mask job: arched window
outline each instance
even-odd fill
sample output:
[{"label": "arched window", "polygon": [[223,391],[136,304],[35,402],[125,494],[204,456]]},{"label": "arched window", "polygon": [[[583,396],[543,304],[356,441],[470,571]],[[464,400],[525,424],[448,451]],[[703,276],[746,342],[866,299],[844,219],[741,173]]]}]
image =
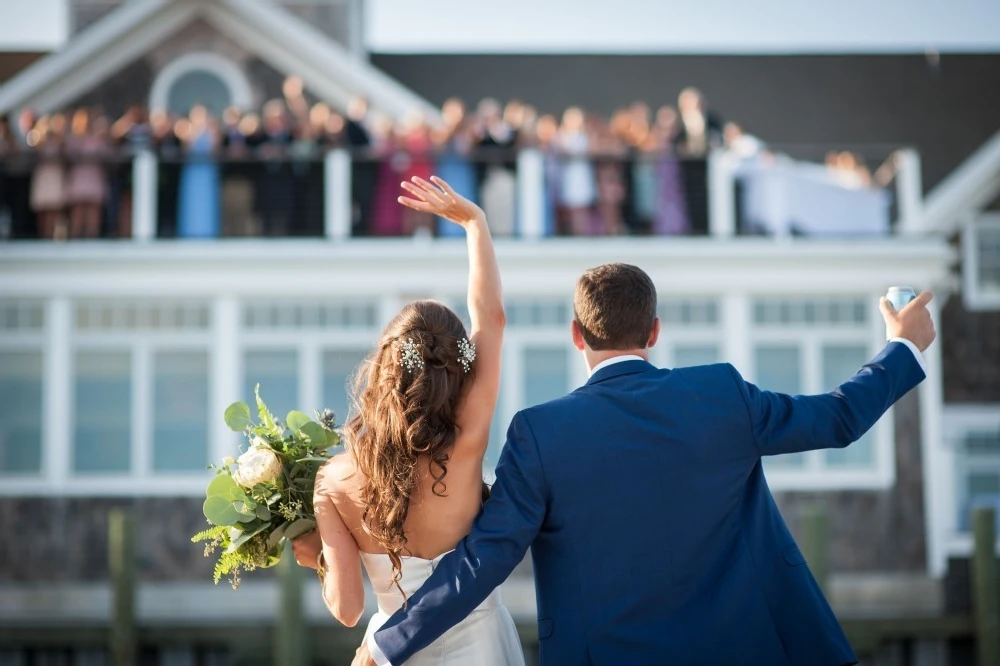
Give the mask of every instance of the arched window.
[{"label": "arched window", "polygon": [[179,115],[186,115],[195,104],[204,104],[212,114],[219,117],[227,106],[234,106],[245,109],[251,106],[252,98],[250,85],[243,71],[233,62],[215,53],[207,52],[197,52],[183,55],[164,67],[154,81],[150,96],[150,109],[164,109]]}]

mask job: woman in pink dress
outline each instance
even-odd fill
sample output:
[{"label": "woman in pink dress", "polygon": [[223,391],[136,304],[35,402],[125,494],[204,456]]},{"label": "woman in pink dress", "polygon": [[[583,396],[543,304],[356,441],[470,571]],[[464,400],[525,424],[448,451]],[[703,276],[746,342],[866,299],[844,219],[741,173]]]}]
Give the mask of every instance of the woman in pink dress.
[{"label": "woman in pink dress", "polygon": [[66,197],[70,210],[70,237],[96,238],[100,235],[102,210],[107,196],[107,178],[102,160],[106,153],[106,127],[100,122],[92,122],[87,111],[81,108],[73,116],[70,136],[67,141],[67,155],[70,160]]},{"label": "woman in pink dress", "polygon": [[54,118],[52,122],[39,121],[29,133],[29,137],[34,133],[37,141],[36,150],[38,161],[32,174],[30,194],[30,207],[37,217],[38,237],[44,239],[63,239],[66,234],[63,214],[66,203],[66,182],[64,165],[62,161],[63,145],[63,138],[60,130],[64,123],[58,122]]}]

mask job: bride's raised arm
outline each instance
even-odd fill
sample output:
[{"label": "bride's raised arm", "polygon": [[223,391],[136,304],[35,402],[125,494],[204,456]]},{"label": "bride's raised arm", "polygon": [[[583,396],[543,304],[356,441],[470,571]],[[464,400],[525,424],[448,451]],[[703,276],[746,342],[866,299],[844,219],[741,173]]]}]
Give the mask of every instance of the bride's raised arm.
[{"label": "bride's raised arm", "polygon": [[444,181],[433,176],[430,183],[415,176],[411,182],[402,182],[402,187],[416,198],[399,197],[399,202],[414,209],[440,216],[462,226],[466,232],[469,257],[468,306],[471,323],[470,338],[477,350],[474,365],[475,379],[463,404],[458,420],[460,434],[456,446],[456,454],[471,448],[478,456],[484,453],[498,397],[501,371],[501,350],[506,319],[503,303],[500,273],[489,228],[483,210],[457,193]]}]

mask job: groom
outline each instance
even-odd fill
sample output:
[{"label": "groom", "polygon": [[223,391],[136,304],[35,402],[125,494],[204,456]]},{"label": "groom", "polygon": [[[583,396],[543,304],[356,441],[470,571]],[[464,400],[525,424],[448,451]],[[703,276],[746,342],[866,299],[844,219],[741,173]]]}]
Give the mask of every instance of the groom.
[{"label": "groom", "polygon": [[355,663],[399,666],[475,609],[511,572],[531,547],[536,583],[540,653],[542,666],[657,664],[840,666],[858,661],[776,507],[762,471],[761,456],[848,446],[871,428],[888,408],[925,378],[921,353],[936,337],[924,293],[897,314],[884,299],[880,303],[891,342],[857,374],[829,393],[815,396],[791,396],[764,391],[745,381],[731,364],[668,370],[657,369],[646,360],[660,333],[654,285],[644,272],[631,265],[611,264],[589,270],[577,281],[572,337],[593,373],[585,386],[564,397],[516,414],[497,468],[493,493],[471,531],[441,562],[421,588],[360,649]]}]

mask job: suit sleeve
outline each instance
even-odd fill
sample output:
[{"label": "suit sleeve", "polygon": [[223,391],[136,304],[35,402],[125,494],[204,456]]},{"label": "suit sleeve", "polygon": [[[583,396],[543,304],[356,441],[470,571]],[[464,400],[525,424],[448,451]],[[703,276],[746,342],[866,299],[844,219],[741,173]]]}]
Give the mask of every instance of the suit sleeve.
[{"label": "suit sleeve", "polygon": [[924,370],[915,354],[902,343],[892,342],[852,377],[829,393],[809,396],[789,395],[762,390],[743,379],[734,367],[729,368],[746,408],[754,441],[760,455],[773,455],[828,448],[843,448],[856,441],[869,430],[890,407],[925,378]]},{"label": "suit sleeve", "polygon": [[447,630],[461,621],[473,610],[502,582],[521,561],[540,528],[546,514],[547,498],[546,484],[535,440],[525,416],[519,412],[512,421],[497,468],[492,494],[473,526],[471,533],[460,542],[453,551],[442,558],[432,574],[408,601],[407,605],[395,613],[374,635],[373,639],[390,664],[398,666],[442,635]]}]

